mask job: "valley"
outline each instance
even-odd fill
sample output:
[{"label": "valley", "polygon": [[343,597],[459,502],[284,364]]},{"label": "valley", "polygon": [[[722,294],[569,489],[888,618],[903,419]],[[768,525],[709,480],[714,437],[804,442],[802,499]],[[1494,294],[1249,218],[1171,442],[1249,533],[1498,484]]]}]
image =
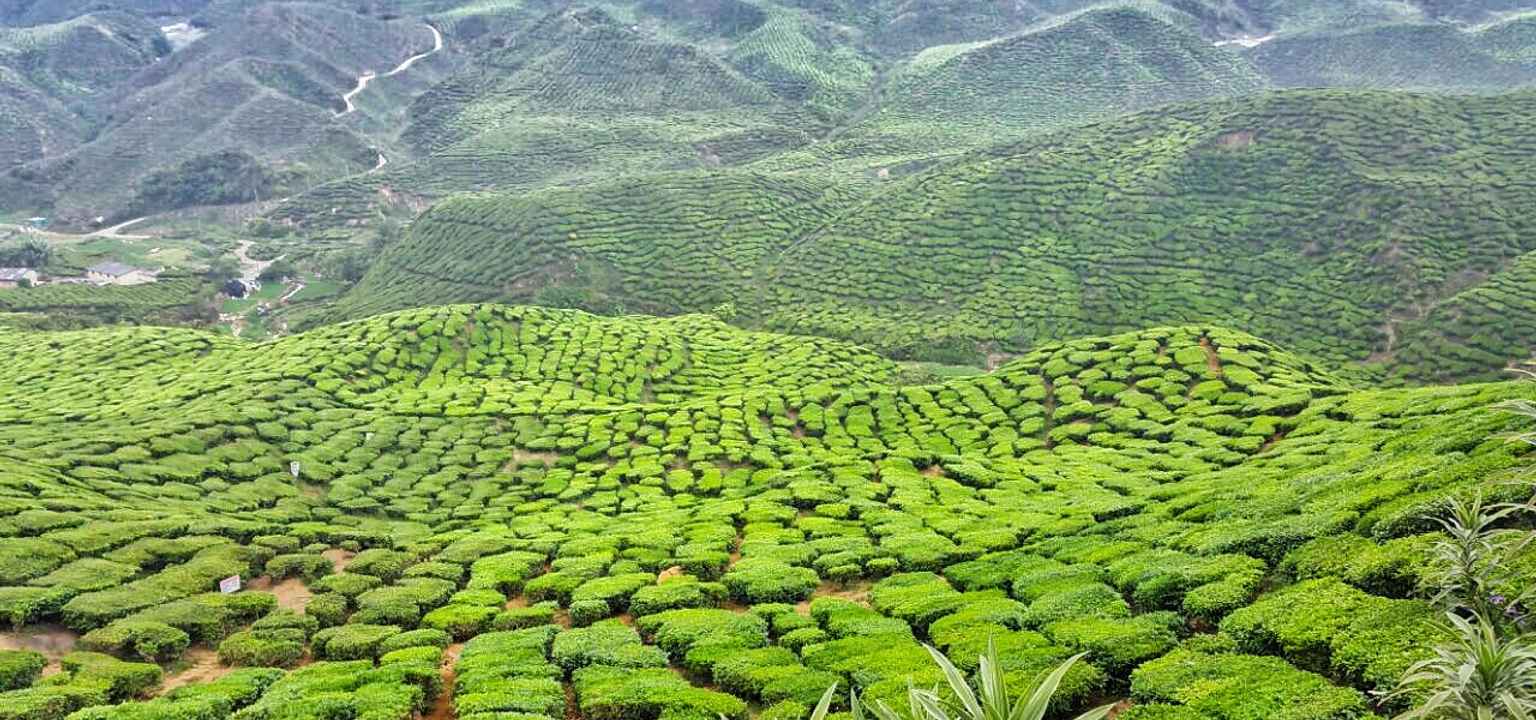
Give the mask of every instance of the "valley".
[{"label": "valley", "polygon": [[0,0],[0,474],[0,720],[1519,720],[1536,711],[1536,671],[1530,665],[1536,403],[1536,5],[1526,0],[361,0]]}]

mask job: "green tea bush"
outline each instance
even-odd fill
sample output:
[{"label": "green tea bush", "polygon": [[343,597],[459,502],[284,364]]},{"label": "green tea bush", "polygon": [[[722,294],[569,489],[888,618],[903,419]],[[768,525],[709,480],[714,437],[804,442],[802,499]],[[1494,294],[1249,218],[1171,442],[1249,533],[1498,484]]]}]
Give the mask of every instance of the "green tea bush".
[{"label": "green tea bush", "polygon": [[723,717],[733,720],[744,720],[747,716],[747,706],[743,701],[726,694],[696,687],[669,670],[662,668],[631,669],[601,666],[578,669],[573,678],[578,705],[583,716],[597,720],[621,720],[686,717]]},{"label": "green tea bush", "polygon": [[37,680],[46,664],[46,660],[42,654],[33,651],[19,650],[0,650],[0,692],[15,690],[27,687]]},{"label": "green tea bush", "polygon": [[498,631],[515,630],[552,624],[558,605],[552,602],[538,604],[526,607],[510,608],[496,613],[491,622],[491,627]]},{"label": "green tea bush", "polygon": [[224,639],[218,646],[219,661],[225,665],[237,667],[291,667],[304,657],[304,634],[302,630],[291,629],[287,630],[256,630],[235,633]]},{"label": "green tea bush", "polygon": [[709,645],[751,648],[760,647],[768,643],[768,623],[755,615],[738,613],[721,609],[679,609],[645,616],[636,621],[637,628],[653,637],[657,646],[674,656],[680,657],[688,654],[690,649],[699,645]]},{"label": "green tea bush", "polygon": [[341,626],[325,628],[316,633],[313,639],[313,646],[319,656],[331,660],[355,660],[376,658],[383,642],[401,632],[400,627],[362,624],[350,624]]},{"label": "green tea bush", "polygon": [[551,651],[551,657],[556,664],[569,671],[595,664],[630,668],[661,667],[667,665],[667,653],[659,648],[643,644],[637,631],[615,620],[603,620],[588,627],[564,631],[556,636]]},{"label": "green tea bush", "polygon": [[265,574],[276,580],[292,577],[299,577],[310,583],[332,572],[332,561],[318,555],[298,554],[282,554],[274,557],[266,563]]},{"label": "green tea bush", "polygon": [[107,695],[116,702],[142,696],[157,687],[161,683],[162,671],[158,666],[148,663],[126,662],[108,655],[85,651],[76,651],[66,655],[59,661],[63,670],[71,675],[71,683],[94,684],[106,688]]},{"label": "green tea bush", "polygon": [[1369,714],[1364,698],[1356,691],[1331,685],[1322,677],[1299,670],[1276,658],[1231,654],[1212,655],[1184,650],[1177,650],[1159,659],[1144,664],[1132,674],[1132,696],[1139,703],[1165,703],[1185,706],[1207,717],[1223,720],[1256,717],[1273,717],[1277,712],[1303,719],[1346,720],[1365,717]]},{"label": "green tea bush", "polygon": [[465,640],[491,627],[493,621],[501,614],[499,608],[473,604],[451,603],[427,613],[421,620],[422,627],[445,632],[458,640]]},{"label": "green tea bush", "polygon": [[797,567],[774,561],[744,559],[724,575],[722,582],[736,600],[748,603],[773,602],[793,602],[808,598],[820,582],[815,571],[808,568]]},{"label": "green tea bush", "polygon": [[121,656],[131,654],[147,662],[167,662],[178,658],[190,644],[190,637],[182,630],[160,622],[125,620],[120,620],[85,634],[78,643],[81,649]]}]

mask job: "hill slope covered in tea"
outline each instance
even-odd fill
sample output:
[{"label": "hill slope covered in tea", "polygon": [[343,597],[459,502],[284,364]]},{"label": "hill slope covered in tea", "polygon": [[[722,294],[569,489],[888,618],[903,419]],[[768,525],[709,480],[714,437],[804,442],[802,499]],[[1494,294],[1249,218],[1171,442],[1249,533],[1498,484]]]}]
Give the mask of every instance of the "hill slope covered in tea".
[{"label": "hill slope covered in tea", "polygon": [[667,175],[531,194],[469,196],[442,203],[426,213],[337,306],[335,316],[354,317],[431,302],[514,299],[655,312],[704,311],[733,300],[745,320],[766,327],[852,339],[897,354],[919,355],[945,346],[962,358],[984,349],[1014,351],[1061,339],[1165,323],[1224,322],[1337,363],[1371,362],[1393,377],[1417,381],[1494,376],[1504,365],[1536,350],[1518,325],[1536,297],[1519,259],[1536,249],[1526,207],[1536,200],[1529,158],[1533,94],[1473,98],[1308,91],[1170,108],[978,152],[865,196],[839,183],[736,172]]},{"label": "hill slope covered in tea", "polygon": [[[0,330],[0,381],[29,390],[0,409],[0,606],[24,634],[52,622],[85,634],[43,682],[31,683],[46,659],[21,653],[0,705],[35,718],[136,718],[212,706],[210,717],[318,719],[323,710],[403,720],[415,713],[521,713],[547,717],[747,717],[748,702],[779,718],[800,717],[831,681],[851,682],[871,700],[939,680],[919,641],[937,645],[966,667],[991,638],[1020,682],[1078,650],[1090,655],[1066,682],[1062,708],[1131,696],[1131,716],[1365,718],[1370,690],[1386,687],[1433,642],[1431,605],[1415,598],[1442,500],[1488,487],[1530,460],[1497,435],[1515,426],[1490,404],[1536,394],[1522,383],[1360,391],[1318,366],[1244,333],[1203,326],[1169,327],[1045,346],[982,376],[926,386],[893,386],[890,362],[839,342],[739,331],[702,315],[664,320],[499,306],[456,306],[383,315],[259,345],[183,330],[124,328],[57,333]],[[247,669],[143,703],[178,657],[210,657],[206,667],[313,663],[293,671]],[[246,593],[202,594],[234,573],[257,578]]]}]

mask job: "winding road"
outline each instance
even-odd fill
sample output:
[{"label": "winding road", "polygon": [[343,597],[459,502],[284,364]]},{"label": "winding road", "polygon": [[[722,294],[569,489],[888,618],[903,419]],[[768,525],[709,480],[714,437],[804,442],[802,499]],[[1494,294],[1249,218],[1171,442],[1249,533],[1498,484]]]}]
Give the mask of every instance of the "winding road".
[{"label": "winding road", "polygon": [[[434,26],[427,23],[426,27],[432,32],[434,39],[434,44],[431,50],[410,57],[405,60],[397,67],[386,73],[381,77],[391,77],[407,71],[416,63],[441,51],[444,46],[444,38],[441,32]],[[336,114],[337,118],[355,112],[356,107],[353,101],[355,97],[364,91],[372,81],[381,76],[372,71],[368,71],[358,77],[357,84],[354,89],[342,96],[346,109]]]}]

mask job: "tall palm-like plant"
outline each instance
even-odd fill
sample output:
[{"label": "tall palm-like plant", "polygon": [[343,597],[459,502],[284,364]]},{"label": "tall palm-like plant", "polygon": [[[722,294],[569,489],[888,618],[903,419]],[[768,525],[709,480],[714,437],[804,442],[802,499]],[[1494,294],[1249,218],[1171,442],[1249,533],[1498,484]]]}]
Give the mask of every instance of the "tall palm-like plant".
[{"label": "tall palm-like plant", "polygon": [[1470,620],[1451,613],[1448,618],[1452,640],[1436,649],[1434,657],[1412,666],[1397,690],[1387,697],[1424,698],[1421,705],[1398,716],[1399,720],[1530,720],[1536,716],[1536,646],[1529,636],[1502,637],[1495,624],[1480,617]]},{"label": "tall palm-like plant", "polygon": [[1448,536],[1434,544],[1434,552],[1441,569],[1434,581],[1438,589],[1434,600],[1452,608],[1460,607],[1471,611],[1474,615],[1498,622],[1503,621],[1505,610],[1516,605],[1500,594],[1498,585],[1505,561],[1530,541],[1529,535],[1517,543],[1508,541],[1497,531],[1499,524],[1507,518],[1526,509],[1523,505],[1487,505],[1480,495],[1470,500],[1452,499],[1448,516],[1437,520]]},{"label": "tall palm-like plant", "polygon": [[[1045,677],[1027,697],[1014,698],[1008,690],[1005,673],[999,660],[995,644],[989,640],[987,652],[980,657],[974,692],[964,676],[943,653],[929,646],[924,646],[944,673],[955,703],[947,703],[937,692],[914,689],[910,691],[914,704],[920,708],[922,720],[1042,720],[1065,675],[1085,655],[1081,654],[1068,659]],[[1079,715],[1077,720],[1098,720],[1107,716],[1113,706],[1102,706]]]},{"label": "tall palm-like plant", "polygon": [[[986,653],[981,656],[975,688],[944,654],[931,647],[925,646],[944,674],[954,700],[947,700],[936,691],[909,688],[907,712],[903,714],[878,701],[873,706],[862,703],[856,693],[850,692],[851,714],[855,720],[866,720],[870,715],[875,720],[1042,720],[1064,677],[1083,655],[1074,656],[1057,667],[1036,685],[1026,698],[1010,695],[995,644],[989,641]],[[824,694],[811,716],[811,720],[826,720],[837,688],[835,683]],[[1079,715],[1075,720],[1100,720],[1107,717],[1113,706],[1107,705]]]}]

